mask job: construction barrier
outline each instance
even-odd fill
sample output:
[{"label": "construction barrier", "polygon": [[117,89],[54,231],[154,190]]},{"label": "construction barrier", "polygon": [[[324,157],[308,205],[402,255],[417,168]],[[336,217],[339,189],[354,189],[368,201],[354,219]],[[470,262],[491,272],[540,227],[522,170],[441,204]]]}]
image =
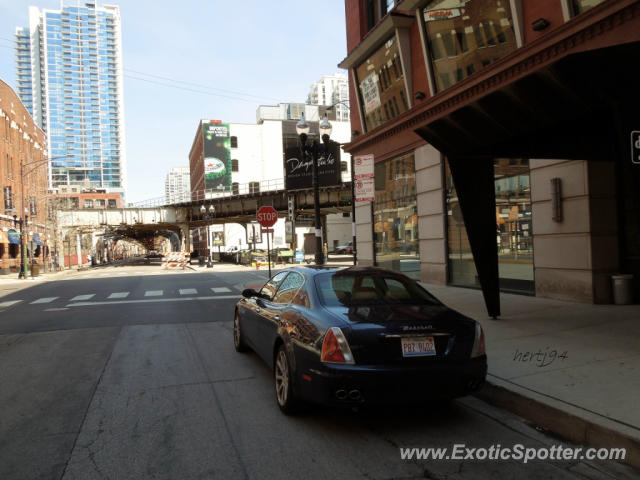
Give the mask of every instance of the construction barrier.
[{"label": "construction barrier", "polygon": [[163,263],[163,269],[175,269],[179,268],[184,270],[185,267],[189,264],[190,258],[190,252],[168,252],[162,257]]}]

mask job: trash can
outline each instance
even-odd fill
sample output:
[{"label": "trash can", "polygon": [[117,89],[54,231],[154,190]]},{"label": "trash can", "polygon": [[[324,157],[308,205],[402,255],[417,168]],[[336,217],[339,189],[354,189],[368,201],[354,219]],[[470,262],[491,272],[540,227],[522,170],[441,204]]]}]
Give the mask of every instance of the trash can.
[{"label": "trash can", "polygon": [[204,266],[205,264],[205,257],[201,256],[199,258],[199,266]]},{"label": "trash can", "polygon": [[39,276],[39,270],[40,266],[39,265],[34,263],[34,264],[31,265],[31,275],[35,277],[35,276]]},{"label": "trash can", "polygon": [[633,303],[632,287],[633,275],[629,274],[612,275],[612,285],[614,304],[619,305],[627,305]]}]

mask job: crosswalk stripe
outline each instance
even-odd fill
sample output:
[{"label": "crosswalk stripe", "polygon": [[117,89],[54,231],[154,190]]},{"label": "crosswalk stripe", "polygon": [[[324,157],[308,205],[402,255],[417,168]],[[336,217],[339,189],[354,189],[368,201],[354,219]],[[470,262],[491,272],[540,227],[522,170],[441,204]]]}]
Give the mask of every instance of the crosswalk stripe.
[{"label": "crosswalk stripe", "polygon": [[122,300],[87,302],[70,303],[65,306],[68,307],[97,306],[103,305],[126,304],[148,303],[157,302],[179,302],[192,301],[213,300],[218,301],[224,299],[237,299],[241,298],[240,295],[228,295],[224,296],[204,296],[200,297],[168,298],[147,299],[127,300]]},{"label": "crosswalk stripe", "polygon": [[10,301],[0,302],[0,308],[4,308],[9,307],[18,303],[22,302],[22,300],[14,300]]},{"label": "crosswalk stripe", "polygon": [[212,287],[211,290],[215,293],[228,293],[232,291],[229,288],[225,287]]},{"label": "crosswalk stripe", "polygon": [[95,294],[86,294],[82,295],[78,295],[72,298],[70,301],[81,301],[88,300],[95,296]]},{"label": "crosswalk stripe", "polygon": [[179,291],[180,295],[184,295],[197,294],[197,290],[193,288],[190,288],[186,289],[179,289]]},{"label": "crosswalk stripe", "polygon": [[121,298],[126,298],[129,294],[129,292],[116,292],[111,294],[106,298],[110,299]]},{"label": "crosswalk stripe", "polygon": [[163,294],[163,290],[153,290],[151,291],[147,291],[145,292],[145,296],[162,296]]},{"label": "crosswalk stripe", "polygon": [[30,302],[32,304],[39,304],[50,303],[60,297],[44,297],[37,300]]}]

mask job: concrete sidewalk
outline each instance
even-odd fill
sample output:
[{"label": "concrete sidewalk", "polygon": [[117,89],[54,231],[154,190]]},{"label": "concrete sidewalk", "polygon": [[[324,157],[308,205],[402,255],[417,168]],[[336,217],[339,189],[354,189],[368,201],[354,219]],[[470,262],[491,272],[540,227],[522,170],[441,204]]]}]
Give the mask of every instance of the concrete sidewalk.
[{"label": "concrete sidewalk", "polygon": [[627,462],[640,469],[640,322],[640,305],[592,305],[501,293],[501,315],[497,321],[488,317],[481,291],[447,286],[422,284],[449,307],[479,321],[484,327],[489,368],[488,385],[477,396],[504,408],[513,411],[541,427],[581,445],[627,448]]}]

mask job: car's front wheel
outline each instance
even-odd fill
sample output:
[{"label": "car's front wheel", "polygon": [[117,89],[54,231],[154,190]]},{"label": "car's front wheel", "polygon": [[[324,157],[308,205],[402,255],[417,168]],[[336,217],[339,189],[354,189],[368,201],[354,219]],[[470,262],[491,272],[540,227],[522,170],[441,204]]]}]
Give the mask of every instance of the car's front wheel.
[{"label": "car's front wheel", "polygon": [[296,411],[297,403],[293,394],[290,365],[284,345],[280,345],[275,357],[274,376],[276,395],[278,405],[282,412],[286,414],[291,414]]},{"label": "car's front wheel", "polygon": [[236,310],[234,317],[233,331],[234,339],[234,347],[237,352],[245,352],[249,350],[245,343],[242,334],[240,323],[240,319],[237,311]]}]

